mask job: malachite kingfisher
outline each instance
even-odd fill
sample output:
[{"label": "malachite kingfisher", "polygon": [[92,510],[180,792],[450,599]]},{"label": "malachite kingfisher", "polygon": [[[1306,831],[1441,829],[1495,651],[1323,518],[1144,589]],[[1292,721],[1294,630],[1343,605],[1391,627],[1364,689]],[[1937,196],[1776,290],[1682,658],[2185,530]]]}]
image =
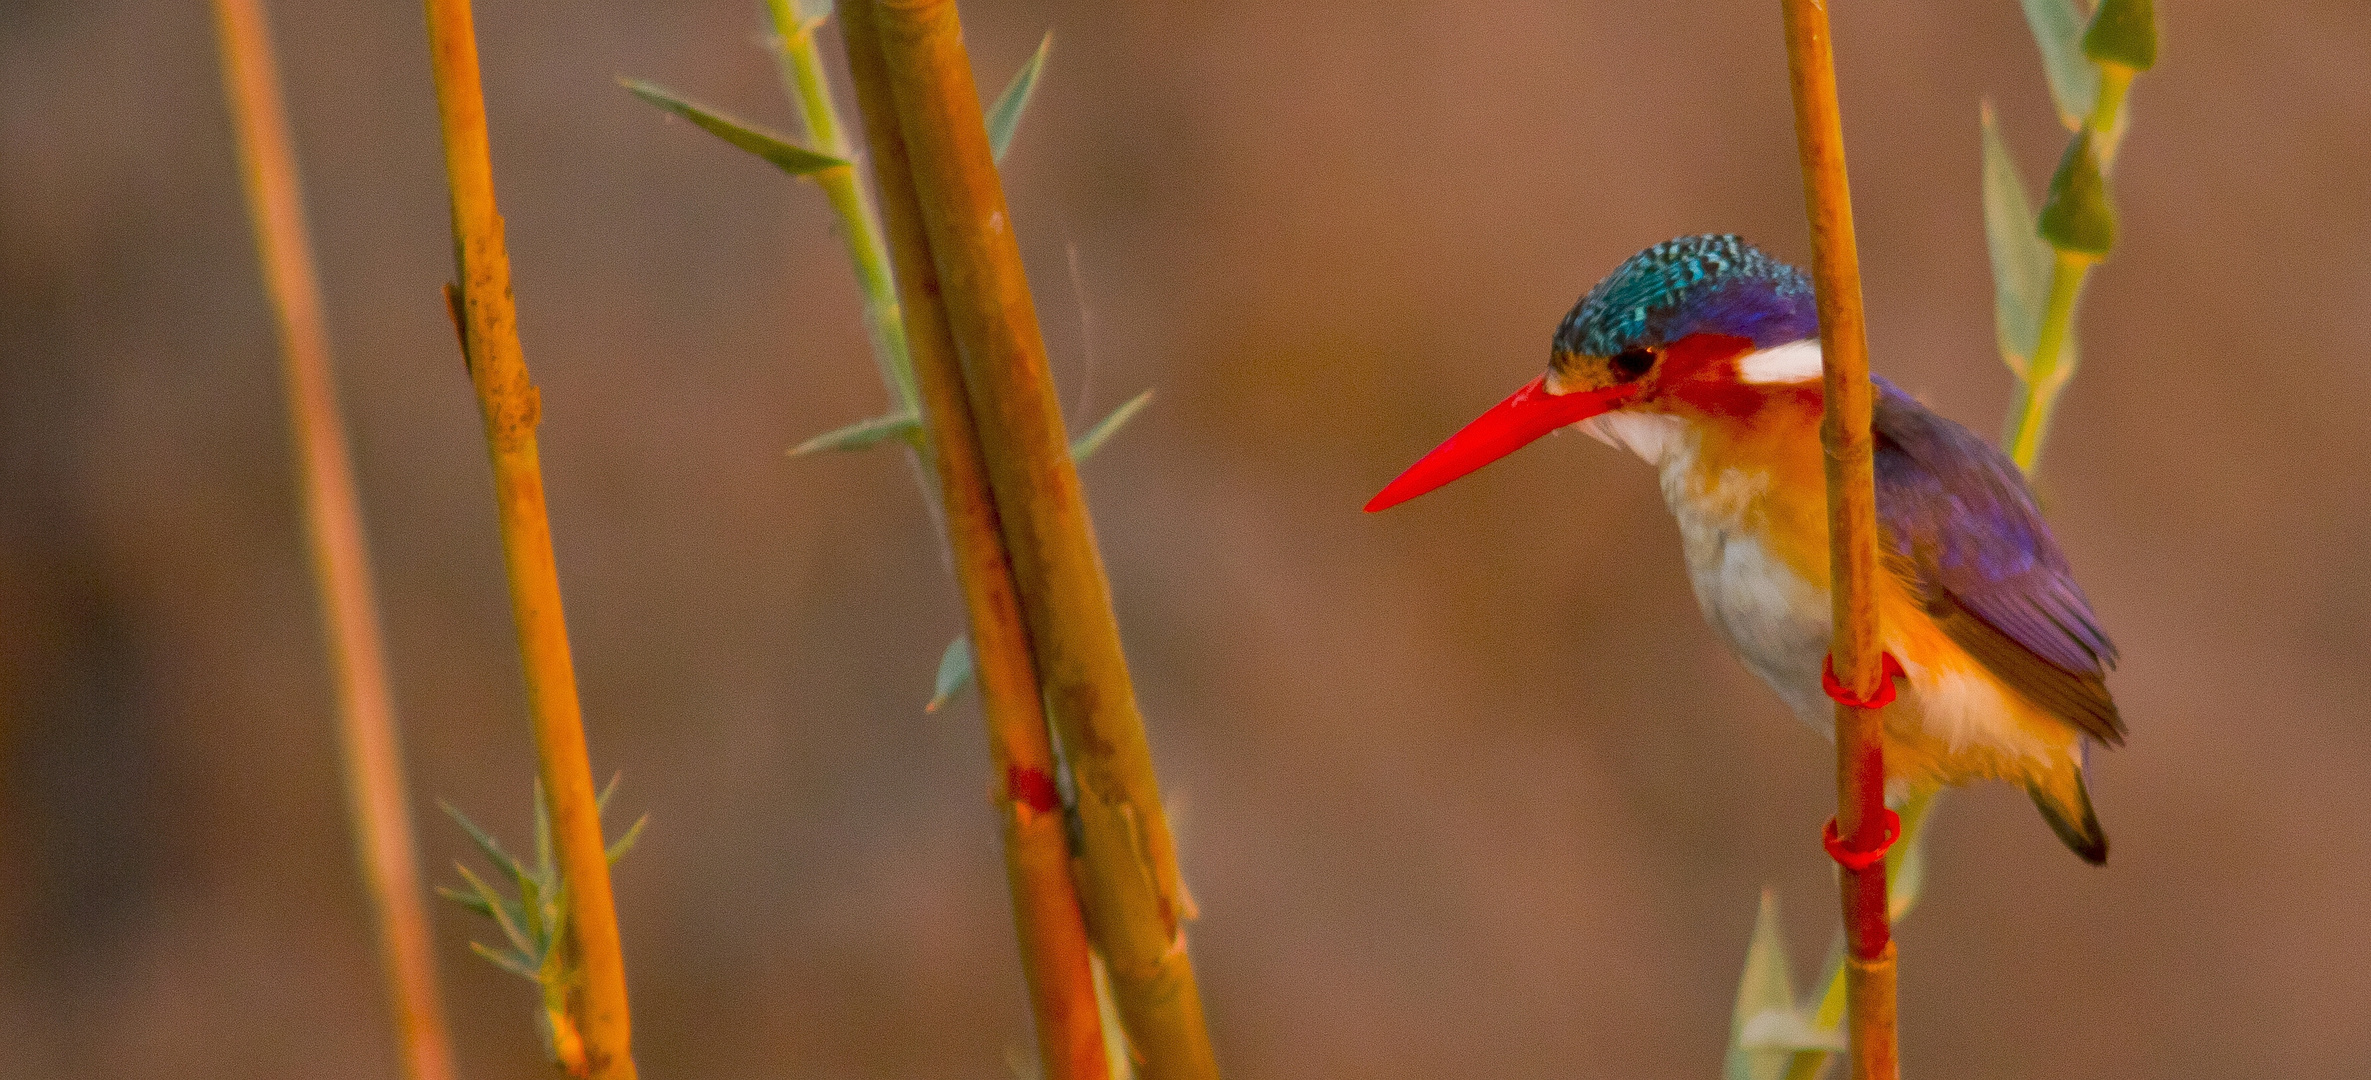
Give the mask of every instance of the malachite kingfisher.
[{"label": "malachite kingfisher", "polygon": [[[1571,426],[1653,464],[1680,532],[1685,561],[1699,606],[1718,637],[1803,720],[1832,737],[1834,712],[1822,680],[1832,632],[1828,519],[1821,440],[1822,368],[1814,290],[1805,274],[1732,235],[1698,235],[1654,245],[1627,260],[1581,299],[1556,331],[1548,371],[1462,429],[1383,489],[1365,508],[1376,512],[1435,489],[1560,428]],[[2117,656],[2017,468],[2000,450],[1882,379],[1873,379],[1881,644],[1898,663],[1897,700],[1882,713],[1888,793],[1992,778],[2022,785],[2058,837],[2085,861],[2103,863],[2109,847],[2085,789],[2090,744],[2121,745],[2126,730],[2103,679]]]}]

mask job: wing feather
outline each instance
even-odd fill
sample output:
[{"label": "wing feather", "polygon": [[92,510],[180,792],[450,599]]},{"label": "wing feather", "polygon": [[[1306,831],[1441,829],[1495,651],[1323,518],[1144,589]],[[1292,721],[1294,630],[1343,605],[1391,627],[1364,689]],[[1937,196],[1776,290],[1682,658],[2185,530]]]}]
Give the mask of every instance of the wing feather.
[{"label": "wing feather", "polygon": [[2121,745],[2126,730],[2103,680],[2118,658],[2015,465],[1992,445],[1879,378],[1874,423],[1878,515],[1887,564],[1924,602],[1940,628],[1991,673],[2041,707],[2111,745]]}]

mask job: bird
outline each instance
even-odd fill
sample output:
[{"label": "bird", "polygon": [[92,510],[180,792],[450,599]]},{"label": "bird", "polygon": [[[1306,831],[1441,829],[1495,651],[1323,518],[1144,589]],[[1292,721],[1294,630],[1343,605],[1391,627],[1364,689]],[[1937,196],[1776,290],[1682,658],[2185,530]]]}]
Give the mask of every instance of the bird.
[{"label": "bird", "polygon": [[[1379,512],[1446,484],[1566,426],[1647,461],[1676,520],[1693,593],[1712,631],[1803,720],[1833,739],[1834,710],[1822,682],[1832,635],[1828,518],[1821,439],[1822,361],[1815,291],[1805,274],[1733,234],[1682,236],[1638,252],[1586,292],[1556,330],[1547,371],[1455,434],[1386,486],[1364,509]],[[1874,376],[1873,441],[1879,564],[1876,604],[1894,702],[1883,711],[1882,744],[1889,801],[1918,790],[1990,780],[2022,785],[2057,838],[2086,862],[2104,864],[2109,847],[2085,783],[2091,746],[2122,746],[2127,730],[2104,680],[2118,658],[2016,464],[1992,444]]]}]

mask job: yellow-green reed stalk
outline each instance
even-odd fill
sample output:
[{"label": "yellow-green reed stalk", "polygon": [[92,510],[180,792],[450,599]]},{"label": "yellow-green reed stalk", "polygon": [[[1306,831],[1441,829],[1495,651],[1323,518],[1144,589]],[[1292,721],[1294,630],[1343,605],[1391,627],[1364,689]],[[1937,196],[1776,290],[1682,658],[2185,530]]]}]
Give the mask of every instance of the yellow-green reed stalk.
[{"label": "yellow-green reed stalk", "polygon": [[449,1080],[453,1069],[421,890],[405,777],[357,491],[332,374],[328,335],[277,67],[261,0],[214,0],[224,80],[263,277],[276,317],[311,562],[336,684],[343,779],[358,861],[371,906],[407,1080]]},{"label": "yellow-green reed stalk", "polygon": [[767,0],[784,83],[807,129],[809,148],[842,162],[807,174],[823,191],[838,218],[862,297],[867,331],[884,384],[892,396],[892,414],[915,415],[919,404],[916,376],[880,220],[857,174],[852,147],[846,136],[816,47],[815,34],[827,15],[802,16],[795,0]]},{"label": "yellow-green reed stalk", "polygon": [[[864,301],[874,354],[892,404],[890,414],[837,429],[803,443],[792,452],[866,449],[895,439],[916,452],[927,505],[945,530],[949,560],[965,600],[970,633],[950,646],[941,662],[932,711],[984,671],[981,681],[1016,926],[1045,1071],[1057,1080],[1103,1080],[1112,1070],[1107,1040],[1117,1031],[1104,1024],[1062,816],[1056,757],[985,471],[893,113],[887,106],[867,111],[867,120],[890,125],[873,133],[888,227],[884,229],[859,179],[814,38],[826,15],[805,16],[791,0],[772,0],[768,5],[785,86],[808,134],[803,146],[639,80],[624,81],[633,93],[822,188],[839,218]],[[1047,50],[1043,44],[996,103],[993,140],[1000,155],[1032,91]],[[1142,395],[1078,441],[1071,453],[1081,461],[1145,402]],[[878,49],[850,57],[860,85],[882,93]]]},{"label": "yellow-green reed stalk", "polygon": [[2053,178],[2038,230],[2053,251],[2050,280],[2037,340],[2020,367],[2011,353],[2018,381],[2003,445],[2017,465],[2029,474],[2035,469],[2060,393],[2075,374],[2074,315],[2087,274],[2113,247],[2116,223],[2105,184],[2127,124],[2126,98],[2134,77],[2155,63],[2156,39],[2152,0],[2103,0],[2080,39],[2081,57],[2096,68],[2096,90],[2086,115],[2068,110],[2070,120],[2080,116],[2074,137]]},{"label": "yellow-green reed stalk", "polygon": [[509,263],[493,185],[489,138],[469,0],[425,0],[431,56],[451,192],[458,282],[447,295],[461,329],[464,355],[481,408],[493,470],[503,550],[542,782],[566,894],[571,966],[581,972],[571,1012],[577,1030],[554,1034],[569,1072],[598,1080],[631,1080],[635,1075],[623,960],[600,819],[566,630],[535,436],[541,405],[519,342]]},{"label": "yellow-green reed stalk", "polygon": [[[875,115],[888,104],[909,167],[930,257],[951,332],[1047,707],[1071,768],[1080,838],[1080,891],[1088,926],[1105,961],[1139,1074],[1153,1078],[1214,1078],[1218,1075],[1183,930],[1193,911],[1183,886],[1083,494],[1066,441],[1044,347],[952,0],[845,0],[840,4],[853,67],[876,63],[863,55],[878,49],[877,86],[868,91],[861,66],[859,88],[869,135],[885,130]],[[920,271],[900,261],[900,277]]]},{"label": "yellow-green reed stalk", "polygon": [[887,217],[921,394],[925,439],[940,478],[947,531],[966,608],[997,779],[994,786],[1017,928],[1045,1075],[1060,1080],[1102,1080],[1111,1074],[1084,916],[1075,880],[1043,690],[975,419],[963,377],[897,115],[885,100],[888,88],[870,7],[843,2],[843,29]]},{"label": "yellow-green reed stalk", "polygon": [[[2105,0],[2085,24],[2069,0],[2047,0],[2027,6],[2054,88],[2075,136],[2051,184],[2050,197],[2037,226],[1987,107],[1983,114],[1987,227],[2000,287],[2002,351],[2018,381],[2003,445],[2020,469],[2030,475],[2038,464],[2058,396],[2075,372],[2074,311],[2088,270],[2112,247],[2115,223],[2103,183],[2127,126],[2126,98],[2134,76],[2154,64],[2156,35],[2150,0]],[[1942,790],[1913,790],[1902,810],[1903,836],[1888,857],[1888,872],[1902,877],[1890,896],[1890,917],[1898,921],[1917,900],[1922,829]],[[1811,1019],[1815,1032],[1833,1030],[1843,1019],[1845,996],[1843,970],[1831,969]],[[1795,1049],[1783,1074],[1789,1080],[1813,1080],[1833,1056],[1823,1048]],[[2045,258],[2049,280],[2031,345],[2021,341],[2023,317],[2033,317],[2030,308]],[[2086,94],[2091,95],[2088,114],[2079,111]]]}]

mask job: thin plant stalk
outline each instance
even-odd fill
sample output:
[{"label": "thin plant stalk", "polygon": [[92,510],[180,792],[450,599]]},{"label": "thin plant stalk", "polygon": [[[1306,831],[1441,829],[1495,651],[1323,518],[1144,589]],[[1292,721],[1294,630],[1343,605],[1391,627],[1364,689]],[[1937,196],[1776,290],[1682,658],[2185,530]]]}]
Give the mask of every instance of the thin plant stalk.
[{"label": "thin plant stalk", "polygon": [[[1082,490],[1072,461],[1040,331],[952,0],[843,0],[840,6],[852,56],[876,48],[916,195],[982,450],[1046,702],[1070,769],[1078,818],[1081,898],[1141,1074],[1159,1080],[1216,1078],[1217,1070],[1183,929],[1193,909],[1184,888]],[[884,96],[875,89],[859,99],[871,115]]]},{"label": "thin plant stalk", "polygon": [[977,430],[939,286],[896,113],[889,104],[883,61],[868,4],[842,3],[843,30],[886,214],[911,357],[920,395],[925,444],[939,479],[946,531],[967,613],[997,782],[994,789],[1023,965],[1032,1000],[1041,1062],[1051,1080],[1104,1080],[1110,1073],[1084,914],[1071,868],[1071,852],[1042,689]]},{"label": "thin plant stalk", "polygon": [[[919,402],[917,378],[879,217],[852,164],[816,171],[810,177],[822,190],[837,215],[862,296],[866,326],[877,365],[893,399],[893,412],[915,413]],[[801,17],[795,0],[768,0],[768,10],[779,45],[778,56],[786,89],[806,126],[811,148],[844,161],[856,160],[841,123],[814,38],[824,16]]]},{"label": "thin plant stalk", "polygon": [[631,1080],[635,1076],[623,960],[598,805],[567,636],[535,435],[541,405],[519,343],[509,264],[492,176],[489,139],[469,0],[425,0],[431,56],[450,185],[459,283],[446,297],[461,329],[464,357],[480,404],[493,471],[506,570],[543,786],[568,903],[569,957],[581,974],[572,1011],[584,1054],[569,1070],[597,1080]]},{"label": "thin plant stalk", "polygon": [[[1831,544],[1832,660],[1838,680],[1865,701],[1883,680],[1875,601],[1877,578],[1872,411],[1865,324],[1828,20],[1824,0],[1782,0],[1791,85],[1811,236],[1823,355],[1825,407],[1822,424]],[[1847,946],[1846,963],[1851,1075],[1856,1080],[1889,1080],[1897,1075],[1896,950],[1890,936],[1885,863],[1881,860],[1864,869],[1838,868]],[[1884,845],[1882,711],[1839,704],[1836,709],[1837,834],[1851,848],[1871,851]]]},{"label": "thin plant stalk", "polygon": [[224,79],[242,166],[242,177],[266,287],[275,313],[310,557],[336,683],[342,774],[359,868],[370,901],[406,1080],[448,1080],[454,1073],[423,900],[405,776],[358,496],[331,368],[329,340],[277,67],[261,0],[214,0]]},{"label": "thin plant stalk", "polygon": [[[2061,392],[2075,374],[2074,354],[2068,347],[2073,335],[2074,315],[2087,275],[2099,260],[2089,255],[2055,249],[2047,304],[2034,353],[2015,389],[2004,448],[2019,468],[2029,474],[2035,470]],[[2099,91],[2087,127],[2104,173],[2111,168],[2126,127],[2125,101],[2135,72],[2116,64],[2101,64]]]}]

